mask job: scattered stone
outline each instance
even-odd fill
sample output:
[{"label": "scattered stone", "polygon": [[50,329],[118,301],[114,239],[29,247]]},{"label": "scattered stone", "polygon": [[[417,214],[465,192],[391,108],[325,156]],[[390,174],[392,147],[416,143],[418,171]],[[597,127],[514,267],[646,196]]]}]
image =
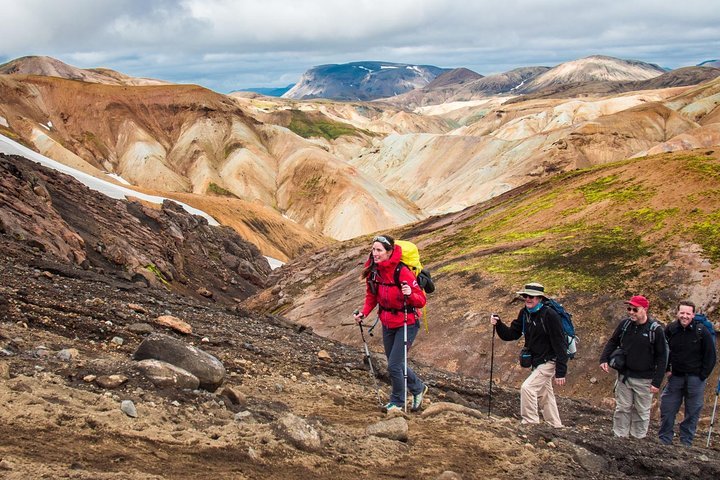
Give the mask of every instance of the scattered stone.
[{"label": "scattered stone", "polygon": [[170,404],[176,407],[180,407],[181,404],[176,400],[175,400]]},{"label": "scattered stone", "polygon": [[590,383],[592,384],[596,384],[598,383],[598,379],[595,377],[591,377],[590,379]]},{"label": "scattered stone", "polygon": [[209,290],[207,288],[201,287],[197,289],[196,292],[200,295],[207,298],[211,298],[213,297],[213,293]]},{"label": "scattered stone", "polygon": [[408,424],[404,417],[396,417],[391,419],[381,421],[367,427],[365,432],[369,435],[380,437],[403,442],[407,442],[408,438]]},{"label": "scattered stone", "polygon": [[59,351],[56,356],[59,360],[69,362],[74,360],[79,357],[79,351],[73,347],[68,349],[64,349]]},{"label": "scattered stone", "polygon": [[200,383],[199,379],[194,375],[188,371],[166,362],[153,359],[147,359],[139,362],[136,367],[145,376],[157,387],[161,388],[168,387],[172,387],[195,390],[199,387]]},{"label": "scattered stone", "polygon": [[141,305],[133,303],[132,303],[127,304],[128,308],[138,313],[146,314],[149,312]]},{"label": "scattered stone", "polygon": [[102,376],[96,377],[96,383],[101,387],[107,389],[113,389],[117,388],[123,384],[128,381],[128,377],[121,375],[116,374],[116,375]]},{"label": "scattered stone", "polygon": [[706,455],[702,454],[697,458],[701,461],[706,462],[708,462],[710,459]]},{"label": "scattered stone", "polygon": [[455,472],[451,471],[444,471],[442,474],[437,477],[437,480],[462,480],[461,476]]},{"label": "scattered stone", "polygon": [[160,325],[166,326],[174,330],[184,334],[192,334],[192,327],[187,323],[183,321],[178,318],[171,315],[164,315],[156,318],[155,322]]},{"label": "scattered stone", "polygon": [[95,298],[91,299],[86,299],[83,303],[87,306],[94,307],[92,306],[97,307],[105,305],[106,303],[103,299],[99,298]]},{"label": "scattered stone", "polygon": [[325,350],[320,350],[317,355],[320,360],[327,361],[332,361],[332,359],[328,352]]},{"label": "scattered stone", "polygon": [[0,461],[0,470],[12,471],[14,469],[14,465],[9,461],[5,459],[1,460]]},{"label": "scattered stone", "polygon": [[209,343],[210,341],[211,340],[207,337],[203,337],[201,340],[201,343]]},{"label": "scattered stone", "polygon": [[602,457],[593,453],[586,449],[578,445],[575,445],[575,451],[574,458],[576,462],[589,472],[598,473],[605,472],[608,467],[607,461]]},{"label": "scattered stone", "polygon": [[555,449],[557,448],[557,445],[552,441],[548,441],[546,445],[550,448]]},{"label": "scattered stone", "polygon": [[97,377],[98,376],[94,375],[90,374],[83,377],[83,381],[87,383],[91,383],[95,381]]},{"label": "scattered stone", "polygon": [[303,419],[293,414],[289,413],[279,419],[275,425],[275,429],[278,436],[287,440],[294,446],[301,450],[311,452],[320,450],[322,446],[319,433]]},{"label": "scattered stone", "polygon": [[244,405],[247,403],[247,399],[243,393],[232,387],[226,386],[222,391],[220,395],[228,399],[232,405]]},{"label": "scattered stone", "polygon": [[167,335],[155,333],[145,338],[132,357],[136,360],[154,359],[163,361],[185,370],[197,377],[200,383],[199,387],[213,392],[223,383],[225,375],[225,369],[222,363],[215,357],[193,346]]},{"label": "scattered stone", "polygon": [[31,355],[36,358],[45,358],[49,356],[51,352],[46,348],[48,347],[40,346],[35,349],[31,351],[30,352]]},{"label": "scattered stone", "polygon": [[124,344],[124,339],[120,337],[116,336],[111,340],[111,343],[120,346]]},{"label": "scattered stone", "polygon": [[251,412],[246,410],[247,411],[242,411],[235,414],[234,417],[235,421],[243,421],[252,417],[252,413]]},{"label": "scattered stone", "polygon": [[5,380],[9,380],[10,378],[10,367],[8,363],[4,362],[0,362],[0,379]]},{"label": "scattered stone", "polygon": [[131,400],[123,400],[121,403],[121,411],[122,411],[127,415],[132,418],[136,418],[137,416],[137,412],[136,408],[134,404]]},{"label": "scattered stone", "polygon": [[154,328],[150,324],[144,323],[135,323],[128,326],[127,329],[129,332],[139,335],[148,335],[154,332]]}]

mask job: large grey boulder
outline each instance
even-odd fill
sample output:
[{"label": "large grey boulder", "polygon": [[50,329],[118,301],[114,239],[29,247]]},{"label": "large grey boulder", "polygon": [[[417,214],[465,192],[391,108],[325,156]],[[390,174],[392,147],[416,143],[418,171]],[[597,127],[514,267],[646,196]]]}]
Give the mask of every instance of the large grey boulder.
[{"label": "large grey boulder", "polygon": [[215,357],[199,349],[173,337],[158,333],[154,333],[147,337],[139,346],[133,357],[136,360],[154,359],[169,363],[186,371],[198,378],[200,388],[213,391],[223,383],[226,372],[222,363]]},{"label": "large grey boulder", "polygon": [[200,384],[199,379],[194,375],[186,370],[164,361],[152,359],[147,359],[138,362],[137,369],[144,375],[157,387],[174,387],[182,389],[189,389],[193,390],[198,388]]}]

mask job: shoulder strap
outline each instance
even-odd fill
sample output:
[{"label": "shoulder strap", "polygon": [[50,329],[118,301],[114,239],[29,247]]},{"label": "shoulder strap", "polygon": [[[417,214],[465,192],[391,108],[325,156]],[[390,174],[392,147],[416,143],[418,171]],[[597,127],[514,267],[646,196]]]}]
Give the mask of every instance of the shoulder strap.
[{"label": "shoulder strap", "polygon": [[407,268],[412,274],[412,271],[406,264],[401,261],[402,262],[399,262],[395,269],[394,274],[394,281],[395,285],[399,288],[401,288],[400,277],[400,273],[403,267]]}]

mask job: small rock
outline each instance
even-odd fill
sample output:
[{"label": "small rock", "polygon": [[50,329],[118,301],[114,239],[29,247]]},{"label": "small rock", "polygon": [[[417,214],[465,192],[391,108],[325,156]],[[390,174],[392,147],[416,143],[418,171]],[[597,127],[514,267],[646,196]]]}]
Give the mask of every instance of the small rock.
[{"label": "small rock", "polygon": [[94,375],[90,374],[83,377],[83,381],[87,383],[91,383],[95,381],[97,377],[98,376]]},{"label": "small rock", "polygon": [[524,448],[528,449],[529,450],[535,450],[535,446],[529,443],[525,443],[527,444],[524,444]]},{"label": "small rock", "polygon": [[449,471],[444,471],[442,474],[437,477],[437,480],[462,480],[461,476],[455,472],[451,471],[447,470]]},{"label": "small rock", "polygon": [[180,407],[181,404],[176,400],[175,400],[170,404],[176,407]]},{"label": "small rock", "polygon": [[279,383],[275,384],[275,390],[277,393],[281,393],[284,389],[283,385]]},{"label": "small rock", "polygon": [[0,470],[3,470],[10,471],[14,469],[14,465],[12,463],[5,459],[1,460],[0,461]]},{"label": "small rock", "polygon": [[123,345],[124,341],[124,339],[120,337],[116,336],[111,340],[111,344],[112,343],[119,346]]},{"label": "small rock", "polygon": [[123,400],[121,403],[121,411],[122,411],[127,415],[132,418],[136,418],[137,416],[137,412],[136,408],[134,404],[131,400]]},{"label": "small rock", "polygon": [[96,382],[100,387],[107,389],[112,389],[116,388],[120,386],[128,380],[128,377],[121,375],[115,375],[103,376],[97,377]]},{"label": "small rock", "polygon": [[547,447],[554,449],[558,448],[557,447],[555,443],[551,441],[550,441],[546,443]]},{"label": "small rock", "polygon": [[64,349],[59,351],[56,356],[59,360],[68,362],[77,359],[79,355],[79,351],[73,347],[68,349]]},{"label": "small rock", "polygon": [[174,330],[184,334],[192,334],[192,327],[187,323],[183,321],[178,318],[171,315],[164,315],[156,318],[155,322],[160,325],[166,326]]},{"label": "small rock", "polygon": [[131,303],[127,304],[128,308],[138,313],[141,313],[146,314],[149,312],[141,305],[133,303]]},{"label": "small rock", "polygon": [[130,332],[139,335],[143,335],[150,334],[154,332],[154,328],[150,324],[144,323],[135,323],[128,326],[127,329]]},{"label": "small rock", "polygon": [[91,299],[86,299],[83,303],[87,306],[102,306],[106,303],[103,299],[99,298],[95,298]]},{"label": "small rock", "polygon": [[303,419],[292,414],[288,413],[279,419],[275,425],[275,429],[279,436],[289,441],[292,445],[301,450],[310,452],[320,450],[322,446],[319,433]]},{"label": "small rock", "polygon": [[0,362],[0,379],[5,380],[9,380],[10,378],[10,367],[8,363],[4,362]]},{"label": "small rock", "polygon": [[234,388],[229,386],[225,386],[220,395],[228,398],[232,405],[243,405],[247,403],[247,400],[244,394]]},{"label": "small rock", "polygon": [[213,293],[206,288],[202,287],[199,288],[195,291],[200,295],[207,298],[211,298],[213,297]]},{"label": "small rock", "polygon": [[706,462],[708,462],[710,459],[706,455],[702,454],[697,458],[701,461]]},{"label": "small rock", "polygon": [[596,384],[598,383],[598,379],[595,377],[591,377],[590,379],[590,383],[592,384]]},{"label": "small rock", "polygon": [[396,417],[388,420],[381,421],[367,427],[365,432],[369,435],[380,437],[403,442],[407,442],[408,438],[408,424],[404,417]]},{"label": "small rock", "polygon": [[211,340],[207,337],[203,337],[201,340],[201,343],[209,343],[210,341]]},{"label": "small rock", "polygon": [[326,361],[332,361],[332,359],[328,352],[324,350],[320,350],[317,355],[319,359]]},{"label": "small rock", "polygon": [[252,413],[248,411],[243,411],[239,412],[234,415],[234,419],[237,421],[243,421],[250,418],[252,415]]}]

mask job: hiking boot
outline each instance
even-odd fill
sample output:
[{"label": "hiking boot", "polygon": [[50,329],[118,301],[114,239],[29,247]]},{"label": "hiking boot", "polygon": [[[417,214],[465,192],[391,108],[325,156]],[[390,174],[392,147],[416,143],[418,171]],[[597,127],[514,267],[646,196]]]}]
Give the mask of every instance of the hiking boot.
[{"label": "hiking boot", "polygon": [[420,394],[414,395],[413,394],[413,398],[411,410],[414,411],[418,411],[422,405],[422,402],[424,397],[427,393],[429,389],[427,385],[424,385],[423,389]]},{"label": "hiking boot", "polygon": [[393,411],[402,411],[402,408],[398,405],[392,402],[387,403],[389,404],[384,405],[383,409],[384,409],[386,413],[389,413]]}]

